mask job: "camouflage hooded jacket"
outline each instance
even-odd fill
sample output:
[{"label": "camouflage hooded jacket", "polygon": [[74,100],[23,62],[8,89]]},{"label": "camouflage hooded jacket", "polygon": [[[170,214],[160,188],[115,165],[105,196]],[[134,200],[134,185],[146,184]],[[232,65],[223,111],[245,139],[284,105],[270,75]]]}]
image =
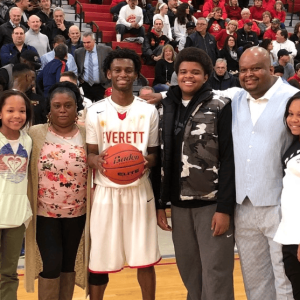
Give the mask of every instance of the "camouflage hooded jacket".
[{"label": "camouflage hooded jacket", "polygon": [[209,84],[204,84],[191,100],[185,111],[184,119],[180,115],[182,94],[178,86],[170,88],[166,98],[162,101],[163,107],[163,117],[161,122],[162,158],[162,179],[161,200],[165,203],[170,201],[175,205],[185,207],[196,207],[207,205],[207,201],[217,203],[217,211],[231,214],[233,210],[235,201],[235,193],[233,149],[231,129],[231,101],[226,98],[219,97],[213,94]]}]

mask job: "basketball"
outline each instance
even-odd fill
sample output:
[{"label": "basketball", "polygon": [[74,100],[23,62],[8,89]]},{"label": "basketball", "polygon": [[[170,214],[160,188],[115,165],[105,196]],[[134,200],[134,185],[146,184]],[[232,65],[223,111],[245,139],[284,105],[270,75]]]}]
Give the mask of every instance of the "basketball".
[{"label": "basketball", "polygon": [[122,185],[129,184],[139,179],[144,169],[144,157],[142,153],[135,147],[129,144],[118,144],[111,147],[107,150],[107,154],[104,158],[106,162],[102,167],[106,169],[105,176],[113,182]]}]

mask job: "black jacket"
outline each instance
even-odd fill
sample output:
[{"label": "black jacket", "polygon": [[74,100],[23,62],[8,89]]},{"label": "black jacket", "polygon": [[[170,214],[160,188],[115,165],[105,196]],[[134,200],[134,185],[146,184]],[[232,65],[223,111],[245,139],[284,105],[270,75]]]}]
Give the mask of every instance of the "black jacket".
[{"label": "black jacket", "polygon": [[[15,7],[19,7],[18,6],[14,4],[14,5],[10,7],[8,11],[7,11],[5,16],[5,20],[7,23],[10,19],[9,13],[11,9],[11,8]],[[26,20],[25,22],[24,19],[23,15],[22,15],[20,24],[24,26],[24,27],[28,29],[29,27]],[[25,14],[27,18],[28,21],[29,15],[27,11],[26,12],[25,10]]]},{"label": "black jacket", "polygon": [[[150,57],[153,55],[157,56],[158,54],[159,56],[163,47],[163,46],[169,43],[169,40],[167,36],[163,35],[162,34],[159,38],[157,35],[155,35],[152,31],[145,35],[144,41],[142,46],[142,50],[143,56]],[[158,48],[160,47],[160,49],[158,52]]]},{"label": "black jacket", "polygon": [[197,32],[192,33],[191,35],[187,36],[186,41],[185,48],[190,47],[195,47],[201,49],[207,53],[211,59],[214,66],[218,55],[218,51],[215,38],[210,34],[208,33],[207,32],[204,38],[203,37],[200,33],[196,31]]},{"label": "black jacket", "polygon": [[[12,37],[13,27],[10,22],[11,21],[8,21],[0,26],[0,46],[1,48],[4,44],[8,44],[13,43]],[[27,30],[25,26],[21,25],[20,26],[24,29],[25,33]]]},{"label": "black jacket", "polygon": [[256,33],[252,31],[248,32],[249,33],[245,32],[244,28],[242,28],[237,30],[237,43],[238,47],[243,47],[247,45],[255,46],[259,44],[258,38]]},{"label": "black jacket", "polygon": [[216,75],[215,70],[210,77],[208,81],[213,90],[226,90],[229,88],[234,87],[238,87],[240,86],[238,78],[230,74],[226,71],[226,72],[223,78],[221,79]]},{"label": "black jacket", "polygon": [[170,63],[168,62],[164,59],[160,59],[156,64],[155,67],[155,78],[153,84],[153,86],[157,84],[164,84],[171,81],[171,77],[174,71],[174,62]]},{"label": "black jacket", "polygon": [[72,46],[71,39],[68,39],[66,42],[66,44],[68,48],[68,53],[72,54],[74,56],[76,48],[77,49],[83,47],[83,42],[79,39],[73,52],[72,51]]},{"label": "black jacket", "polygon": [[221,49],[219,53],[219,58],[223,58],[226,59],[227,63],[227,70],[232,71],[239,71],[239,64],[237,60],[233,59],[228,51],[224,49]]},{"label": "black jacket", "polygon": [[182,94],[179,86],[170,87],[166,98],[162,100],[163,109],[162,128],[162,161],[163,169],[161,199],[157,204],[157,208],[170,201],[173,205],[188,208],[199,207],[216,203],[218,212],[233,214],[235,202],[235,184],[234,169],[233,146],[231,128],[232,116],[230,100],[225,98],[218,97],[213,94],[209,84],[205,83],[190,101],[186,108],[182,103]]}]

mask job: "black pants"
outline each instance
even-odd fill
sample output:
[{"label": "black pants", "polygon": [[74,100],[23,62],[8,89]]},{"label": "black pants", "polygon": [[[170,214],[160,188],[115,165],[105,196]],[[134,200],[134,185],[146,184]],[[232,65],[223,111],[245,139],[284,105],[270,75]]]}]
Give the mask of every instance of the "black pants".
[{"label": "black pants", "polygon": [[282,249],[284,266],[286,275],[290,281],[292,285],[294,299],[296,300],[300,300],[300,263],[297,258],[297,253],[298,245],[283,245]]},{"label": "black pants", "polygon": [[54,218],[37,216],[37,229],[36,236],[37,242],[41,255],[43,263],[43,271],[40,275],[44,278],[51,279],[59,277],[61,272],[74,272],[74,269],[77,252],[85,224],[86,215],[72,218]]},{"label": "black pants", "polygon": [[100,100],[104,98],[105,88],[100,84],[95,84],[92,86],[90,86],[87,82],[83,82],[82,85],[83,90],[84,92],[84,96],[94,102]]}]

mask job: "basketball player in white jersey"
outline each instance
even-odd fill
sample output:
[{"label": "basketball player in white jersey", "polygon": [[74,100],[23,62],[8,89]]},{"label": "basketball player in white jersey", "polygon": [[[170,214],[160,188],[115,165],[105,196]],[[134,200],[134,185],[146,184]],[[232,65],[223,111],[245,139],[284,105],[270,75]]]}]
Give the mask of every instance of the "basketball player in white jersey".
[{"label": "basketball player in white jersey", "polygon": [[[108,274],[122,270],[126,261],[129,267],[137,268],[138,281],[142,292],[143,300],[155,300],[155,271],[153,266],[160,261],[161,257],[158,249],[155,205],[153,191],[148,177],[150,168],[156,164],[159,141],[158,134],[158,116],[155,106],[148,104],[140,98],[133,96],[132,89],[133,83],[140,71],[141,67],[140,57],[133,51],[128,49],[119,49],[109,53],[103,64],[104,73],[112,83],[112,95],[93,104],[88,110],[86,121],[88,156],[88,165],[97,170],[95,178],[96,187],[93,202],[90,225],[91,241],[91,247],[89,267],[90,274],[89,278],[90,300],[98,300],[103,299],[103,295],[108,282]],[[110,181],[105,175],[105,169],[101,166],[105,161],[105,150],[109,147],[120,143],[127,143],[136,147],[144,154],[146,170],[140,179],[130,184],[124,185],[119,185]]]}]

